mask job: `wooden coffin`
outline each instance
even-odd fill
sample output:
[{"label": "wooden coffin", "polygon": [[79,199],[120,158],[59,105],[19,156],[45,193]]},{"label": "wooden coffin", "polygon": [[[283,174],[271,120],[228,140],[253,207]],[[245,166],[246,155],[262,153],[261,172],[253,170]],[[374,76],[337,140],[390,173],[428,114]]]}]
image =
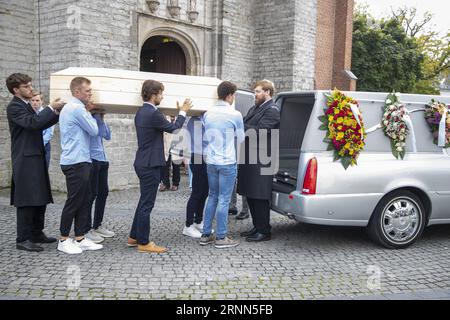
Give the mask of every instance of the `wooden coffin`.
[{"label": "wooden coffin", "polygon": [[190,98],[193,102],[194,107],[189,113],[189,115],[198,115],[203,113],[216,104],[217,100],[217,87],[221,81],[219,78],[167,74],[100,68],[70,68],[51,74],[50,83],[50,100],[52,101],[58,97],[68,101],[71,96],[69,87],[72,79],[79,76],[85,77],[91,80],[91,87],[93,91],[93,102],[98,106],[106,110],[106,113],[133,114],[142,106],[143,102],[141,96],[142,85],[145,80],[156,80],[162,82],[165,88],[164,93],[164,99],[159,107],[166,115],[175,115],[179,113],[175,102],[179,101],[181,105],[186,98]]}]

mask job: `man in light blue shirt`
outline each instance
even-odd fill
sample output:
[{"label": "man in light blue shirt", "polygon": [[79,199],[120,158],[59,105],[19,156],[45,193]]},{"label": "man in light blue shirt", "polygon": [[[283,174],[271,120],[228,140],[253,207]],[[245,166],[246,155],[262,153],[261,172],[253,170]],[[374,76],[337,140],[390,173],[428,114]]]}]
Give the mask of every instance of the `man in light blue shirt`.
[{"label": "man in light blue shirt", "polygon": [[[90,137],[90,153],[92,161],[92,168],[90,180],[91,190],[91,194],[88,211],[89,211],[86,228],[86,238],[87,238],[96,243],[103,242],[104,238],[111,238],[116,234],[102,226],[106,201],[109,192],[108,183],[108,178],[109,162],[106,155],[103,144],[103,139],[107,140],[111,140],[111,131],[103,118],[105,114],[101,111],[93,115],[97,122],[99,129],[99,135]],[[95,200],[94,218],[92,224],[92,208]]]},{"label": "man in light blue shirt", "polygon": [[[235,100],[236,85],[228,81],[223,81],[218,88],[218,94],[219,100],[216,106],[207,111],[204,116],[203,121],[205,129],[205,138],[208,142],[205,155],[206,155],[207,170],[209,187],[209,196],[205,211],[204,224],[200,245],[206,245],[215,242],[215,248],[225,248],[238,246],[239,242],[227,237],[228,211],[232,191],[236,180],[237,168],[235,139],[237,139],[237,144],[243,142],[245,138],[244,128],[242,115],[231,106]],[[212,234],[212,222],[216,215],[217,225],[217,234],[215,238]]]},{"label": "man in light blue shirt", "polygon": [[[60,230],[61,236],[58,246],[58,250],[70,254],[78,254],[85,250],[98,250],[103,248],[102,245],[94,243],[85,237],[85,231],[89,212],[90,178],[92,163],[90,151],[90,143],[91,137],[95,137],[99,135],[99,129],[104,130],[99,118],[95,119],[90,112],[96,108],[90,102],[92,95],[90,84],[90,80],[82,77],[76,77],[71,82],[70,87],[73,97],[64,108],[60,115],[60,126],[61,144],[62,152],[60,160],[61,169],[66,177],[67,190],[68,194],[62,213]],[[69,238],[69,235],[74,221],[75,241]],[[100,135],[105,135],[105,133],[100,133]]]},{"label": "man in light blue shirt", "polygon": [[95,137],[99,134],[98,120],[92,117],[91,113],[86,108],[86,106],[83,102],[76,98],[72,98],[66,106],[67,108],[65,112],[60,115],[61,146],[62,150],[60,161],[61,166],[78,164],[81,163],[91,163],[90,148],[90,137]]}]

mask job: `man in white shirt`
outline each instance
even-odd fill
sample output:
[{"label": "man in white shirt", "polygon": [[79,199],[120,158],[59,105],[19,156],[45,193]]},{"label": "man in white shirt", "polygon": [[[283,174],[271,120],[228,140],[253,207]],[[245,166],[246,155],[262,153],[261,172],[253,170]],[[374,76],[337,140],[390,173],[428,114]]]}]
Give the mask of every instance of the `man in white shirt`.
[{"label": "man in white shirt", "polygon": [[[207,140],[206,157],[207,169],[209,188],[209,196],[205,211],[204,223],[202,236],[200,240],[200,245],[206,245],[215,242],[215,248],[225,248],[238,246],[239,242],[227,237],[228,211],[231,196],[236,179],[237,167],[235,137],[238,143],[244,142],[245,135],[242,115],[231,106],[234,102],[235,96],[237,89],[236,85],[228,81],[224,81],[218,87],[218,94],[219,100],[216,106],[206,112],[203,119],[205,130],[205,139]],[[216,215],[217,225],[217,234],[215,238],[212,234],[212,222]]]}]

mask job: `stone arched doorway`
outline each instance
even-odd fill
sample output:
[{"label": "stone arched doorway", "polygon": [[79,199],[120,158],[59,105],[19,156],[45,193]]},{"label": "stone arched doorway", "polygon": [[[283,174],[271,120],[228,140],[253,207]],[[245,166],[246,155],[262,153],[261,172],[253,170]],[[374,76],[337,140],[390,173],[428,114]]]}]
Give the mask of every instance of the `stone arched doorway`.
[{"label": "stone arched doorway", "polygon": [[151,59],[146,55],[151,52],[146,50],[156,46],[162,41],[165,43],[166,48],[172,46],[172,51],[176,50],[180,56],[182,50],[185,60],[185,72],[182,74],[198,76],[202,76],[204,72],[202,65],[200,51],[197,43],[190,35],[183,31],[175,29],[176,28],[159,27],[148,30],[148,26],[143,26],[140,35],[140,71],[149,70],[151,69],[143,63],[143,59]]},{"label": "stone arched doorway", "polygon": [[176,74],[187,75],[187,63],[185,54],[183,49],[173,38],[165,36],[153,36],[146,40],[141,49],[140,64],[140,71]]}]

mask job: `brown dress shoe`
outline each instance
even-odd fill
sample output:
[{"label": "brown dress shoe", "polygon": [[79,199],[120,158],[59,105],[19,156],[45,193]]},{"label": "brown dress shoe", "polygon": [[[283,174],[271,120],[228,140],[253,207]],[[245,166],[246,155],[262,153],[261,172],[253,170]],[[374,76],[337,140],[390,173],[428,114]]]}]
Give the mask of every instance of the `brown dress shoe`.
[{"label": "brown dress shoe", "polygon": [[163,253],[167,252],[167,249],[163,247],[158,246],[153,242],[151,242],[146,245],[138,245],[138,252],[145,253]]},{"label": "brown dress shoe", "polygon": [[127,246],[131,247],[135,247],[138,246],[137,240],[130,237],[129,237],[127,241]]}]

